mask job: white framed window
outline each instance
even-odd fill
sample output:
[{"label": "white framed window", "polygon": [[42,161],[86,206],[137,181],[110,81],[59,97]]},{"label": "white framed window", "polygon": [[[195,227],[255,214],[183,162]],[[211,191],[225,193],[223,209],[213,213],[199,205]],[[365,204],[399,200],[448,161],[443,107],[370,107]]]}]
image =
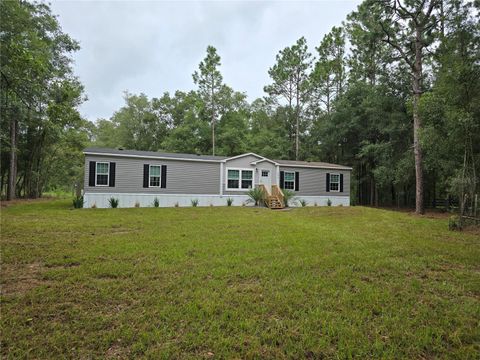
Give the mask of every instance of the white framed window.
[{"label": "white framed window", "polygon": [[253,171],[251,170],[242,170],[241,173],[241,185],[242,189],[249,189],[253,187]]},{"label": "white framed window", "polygon": [[261,176],[264,177],[269,177],[270,171],[268,170],[262,170],[261,172]]},{"label": "white framed window", "polygon": [[240,170],[228,169],[227,174],[227,188],[230,189],[237,189],[239,188],[240,180]]},{"label": "white framed window", "polygon": [[340,190],[340,175],[338,174],[330,174],[330,191],[333,192],[339,192]]},{"label": "white framed window", "polygon": [[285,171],[284,174],[284,189],[294,190],[295,188],[295,172],[289,172]]},{"label": "white framed window", "polygon": [[253,187],[253,170],[245,169],[227,169],[227,189],[232,190],[238,190],[249,189]]},{"label": "white framed window", "polygon": [[109,184],[109,168],[110,164],[107,162],[97,162],[96,165],[96,186],[108,186]]},{"label": "white framed window", "polygon": [[150,165],[149,172],[149,187],[160,187],[161,183],[161,166],[157,165]]}]

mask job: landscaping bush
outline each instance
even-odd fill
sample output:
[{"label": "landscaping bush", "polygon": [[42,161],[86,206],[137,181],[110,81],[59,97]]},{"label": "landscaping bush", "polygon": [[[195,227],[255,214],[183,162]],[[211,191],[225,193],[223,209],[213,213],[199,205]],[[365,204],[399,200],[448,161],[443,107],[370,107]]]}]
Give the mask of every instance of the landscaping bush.
[{"label": "landscaping bush", "polygon": [[111,208],[117,208],[119,204],[119,200],[115,198],[111,197],[108,201]]},{"label": "landscaping bush", "polygon": [[153,206],[156,208],[160,207],[159,206],[159,200],[158,198],[154,198],[153,202]]},{"label": "landscaping bush", "polygon": [[192,199],[191,202],[192,207],[197,207],[199,202],[198,199]]},{"label": "landscaping bush", "polygon": [[83,208],[84,204],[84,200],[83,196],[76,196],[73,200],[73,204],[74,208]]},{"label": "landscaping bush", "polygon": [[252,202],[256,205],[257,207],[264,198],[264,192],[261,188],[257,187],[256,187],[248,190],[247,195],[248,195],[250,199],[247,201]]},{"label": "landscaping bush", "polygon": [[332,204],[332,202],[329,198],[327,201],[327,206],[331,206]]},{"label": "landscaping bush", "polygon": [[134,206],[136,207],[134,208],[139,208],[140,207],[140,203],[137,201],[136,201]]},{"label": "landscaping bush", "polygon": [[306,207],[308,203],[305,199],[300,199],[299,202],[300,203],[302,207]]},{"label": "landscaping bush", "polygon": [[284,199],[285,206],[288,207],[296,202],[295,195],[296,194],[292,191],[287,189],[283,189]]},{"label": "landscaping bush", "polygon": [[463,229],[460,219],[460,217],[455,215],[456,216],[451,216],[449,219],[449,224],[448,224],[450,232],[451,231],[459,231]]},{"label": "landscaping bush", "polygon": [[234,198],[227,198],[227,206],[232,206],[234,200],[232,199]]}]

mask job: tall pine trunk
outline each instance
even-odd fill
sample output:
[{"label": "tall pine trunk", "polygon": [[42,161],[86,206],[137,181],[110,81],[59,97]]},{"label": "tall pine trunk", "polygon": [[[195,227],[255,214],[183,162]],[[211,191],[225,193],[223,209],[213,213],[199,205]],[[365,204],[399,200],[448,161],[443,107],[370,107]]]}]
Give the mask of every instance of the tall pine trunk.
[{"label": "tall pine trunk", "polygon": [[214,80],[212,79],[211,95],[212,107],[212,119],[211,123],[212,129],[212,155],[215,155],[215,106],[214,91],[213,82]]},{"label": "tall pine trunk", "polygon": [[299,101],[299,92],[298,85],[297,83],[297,88],[296,107],[296,126],[295,145],[295,160],[299,161],[299,120],[300,114]]},{"label": "tall pine trunk", "polygon": [[8,182],[7,195],[7,200],[11,200],[15,199],[16,195],[16,189],[17,167],[17,129],[18,123],[16,119],[16,113],[14,110],[10,124],[10,161]]},{"label": "tall pine trunk", "polygon": [[419,108],[422,91],[422,35],[423,29],[417,27],[416,31],[415,48],[415,60],[413,68],[413,121],[414,141],[413,145],[415,162],[416,196],[415,212],[418,214],[425,214],[424,199],[424,185],[423,162],[423,154],[420,142],[419,135],[422,126],[422,122]]}]

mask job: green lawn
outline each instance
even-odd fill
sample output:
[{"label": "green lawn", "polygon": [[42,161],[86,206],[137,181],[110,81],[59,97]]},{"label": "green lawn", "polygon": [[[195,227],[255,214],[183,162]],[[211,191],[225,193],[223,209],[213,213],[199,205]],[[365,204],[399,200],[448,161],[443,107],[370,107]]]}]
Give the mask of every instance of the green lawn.
[{"label": "green lawn", "polygon": [[69,200],[59,200],[17,205],[2,209],[1,228],[2,269],[1,348],[2,358],[214,358],[459,358],[477,358],[480,350],[480,240],[478,233],[448,232],[446,219],[420,218],[404,213],[359,207],[305,208],[277,212],[265,209],[246,208],[94,209],[71,210]]}]

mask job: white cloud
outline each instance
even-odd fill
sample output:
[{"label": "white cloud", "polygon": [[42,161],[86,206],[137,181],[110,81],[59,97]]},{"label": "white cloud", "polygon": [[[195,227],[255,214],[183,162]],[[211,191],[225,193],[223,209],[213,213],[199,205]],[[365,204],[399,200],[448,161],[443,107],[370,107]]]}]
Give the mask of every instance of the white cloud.
[{"label": "white cloud", "polygon": [[140,1],[106,2],[57,1],[52,3],[53,12],[58,15],[64,31],[80,42],[81,50],[74,55],[76,73],[84,85],[89,99],[80,109],[82,114],[89,119],[108,118],[123,105],[122,93],[126,90],[136,93],[143,92],[151,97],[159,97],[164,91],[187,90],[194,88],[191,75],[205,55],[207,45],[214,45],[222,58],[222,72],[225,82],[236,90],[247,92],[250,99],[263,96],[263,88],[269,81],[267,71],[274,63],[278,51],[293,44],[299,37],[306,36],[312,54],[324,35],[334,26],[340,25],[348,13],[355,9],[361,1],[353,1],[281,2],[171,2]]}]

